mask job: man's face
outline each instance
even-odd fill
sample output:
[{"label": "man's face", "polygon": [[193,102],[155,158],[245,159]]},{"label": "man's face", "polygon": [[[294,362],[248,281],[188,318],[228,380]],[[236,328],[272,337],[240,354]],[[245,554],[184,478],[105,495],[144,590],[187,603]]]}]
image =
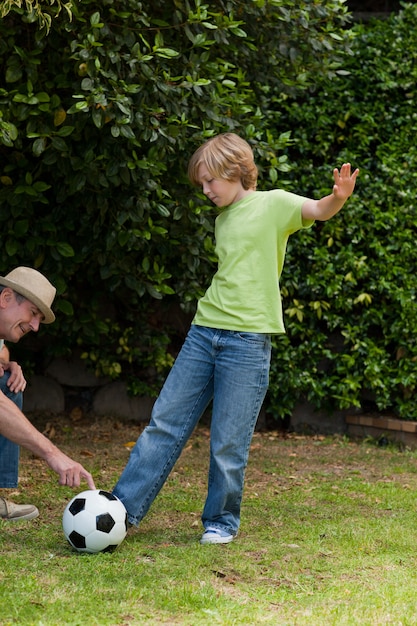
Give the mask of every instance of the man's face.
[{"label": "man's face", "polygon": [[44,317],[40,310],[31,302],[25,299],[20,302],[17,300],[15,292],[6,286],[0,294],[0,337],[10,342],[17,343],[23,336],[31,331],[37,332]]}]

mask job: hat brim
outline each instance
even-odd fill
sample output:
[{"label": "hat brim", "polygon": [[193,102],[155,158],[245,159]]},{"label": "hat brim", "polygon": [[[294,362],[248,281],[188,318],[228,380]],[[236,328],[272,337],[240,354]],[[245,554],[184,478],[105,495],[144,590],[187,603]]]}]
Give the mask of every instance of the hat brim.
[{"label": "hat brim", "polygon": [[0,277],[0,285],[5,287],[9,287],[30,301],[40,310],[44,317],[41,323],[49,324],[55,321],[55,315],[51,309],[45,305],[45,303],[40,300],[37,295],[28,289],[15,282],[4,277]]}]

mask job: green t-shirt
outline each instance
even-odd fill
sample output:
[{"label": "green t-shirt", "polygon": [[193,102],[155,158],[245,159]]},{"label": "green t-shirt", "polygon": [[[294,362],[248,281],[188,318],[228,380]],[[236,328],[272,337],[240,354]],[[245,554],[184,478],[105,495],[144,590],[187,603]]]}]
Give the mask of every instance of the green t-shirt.
[{"label": "green t-shirt", "polygon": [[283,318],[279,279],[283,268],[288,237],[293,233],[301,229],[310,227],[314,221],[302,219],[301,208],[306,198],[278,189],[264,192],[255,191],[222,211],[216,218],[215,228],[216,252],[218,259],[218,269],[209,288],[199,302],[193,324],[229,330],[264,333],[285,333]]}]

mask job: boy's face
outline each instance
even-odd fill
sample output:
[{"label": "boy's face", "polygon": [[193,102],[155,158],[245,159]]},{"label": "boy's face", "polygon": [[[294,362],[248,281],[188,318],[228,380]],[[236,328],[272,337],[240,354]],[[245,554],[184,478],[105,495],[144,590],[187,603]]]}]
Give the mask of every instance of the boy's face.
[{"label": "boy's face", "polygon": [[226,207],[236,202],[245,196],[248,192],[254,190],[245,190],[242,185],[240,180],[236,181],[231,181],[219,178],[213,178],[212,176],[204,164],[200,164],[198,171],[198,178],[201,185],[203,193],[218,207]]}]

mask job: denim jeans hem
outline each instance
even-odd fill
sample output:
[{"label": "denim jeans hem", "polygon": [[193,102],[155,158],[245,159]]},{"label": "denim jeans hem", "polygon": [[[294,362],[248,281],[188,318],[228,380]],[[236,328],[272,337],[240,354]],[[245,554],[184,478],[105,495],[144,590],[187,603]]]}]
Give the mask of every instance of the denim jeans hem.
[{"label": "denim jeans hem", "polygon": [[11,483],[2,483],[0,479],[0,489],[14,489],[18,487],[18,483],[17,482]]},{"label": "denim jeans hem", "polygon": [[207,522],[204,525],[204,529],[207,530],[207,528],[214,528],[232,535],[237,537],[238,531],[233,529],[229,526],[225,526],[217,523],[213,523]]}]

